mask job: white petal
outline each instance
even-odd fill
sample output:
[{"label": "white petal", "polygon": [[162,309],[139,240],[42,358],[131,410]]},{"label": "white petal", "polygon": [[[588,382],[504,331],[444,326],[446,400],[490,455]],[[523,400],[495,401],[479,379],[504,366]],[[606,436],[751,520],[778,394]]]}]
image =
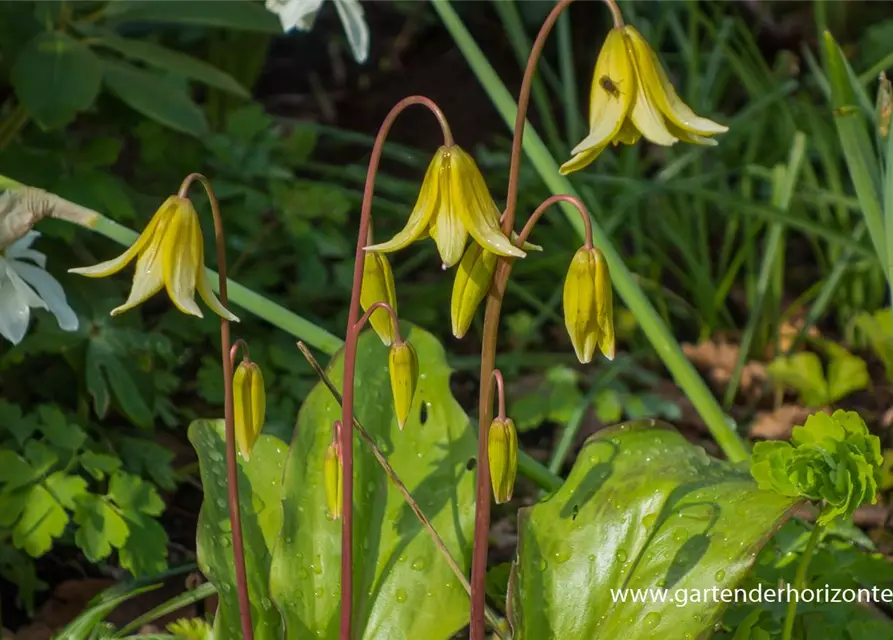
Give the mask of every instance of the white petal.
[{"label": "white petal", "polygon": [[7,279],[3,286],[12,288],[22,301],[30,307],[46,309],[47,305],[37,294],[21,277],[12,267],[9,261],[4,262]]},{"label": "white petal", "polygon": [[4,279],[0,285],[0,335],[13,344],[20,343],[26,332],[29,322],[30,312],[28,304],[17,292],[8,280]]},{"label": "white petal", "polygon": [[40,268],[45,269],[47,260],[46,256],[41,252],[31,249],[24,249],[16,252],[16,255],[11,256],[7,250],[7,257],[16,261],[17,263],[22,260],[27,259],[31,260]]},{"label": "white petal", "polygon": [[49,273],[44,270],[25,263],[17,263],[16,268],[20,276],[36,290],[37,294],[46,304],[49,310],[56,318],[61,329],[65,331],[76,331],[79,324],[77,315],[68,304],[63,288]]},{"label": "white petal", "polygon": [[369,44],[369,30],[363,14],[363,10],[358,0],[334,0],[334,2],[356,61],[360,63],[365,62],[368,56]]},{"label": "white petal", "polygon": [[13,258],[18,257],[19,252],[29,249],[32,243],[40,236],[39,232],[31,230],[27,232],[24,236],[20,238],[10,245],[5,251],[6,256]]},{"label": "white petal", "polygon": [[316,15],[324,0],[267,0],[266,8],[279,16],[284,31],[287,32],[294,28],[306,31],[312,28]]}]

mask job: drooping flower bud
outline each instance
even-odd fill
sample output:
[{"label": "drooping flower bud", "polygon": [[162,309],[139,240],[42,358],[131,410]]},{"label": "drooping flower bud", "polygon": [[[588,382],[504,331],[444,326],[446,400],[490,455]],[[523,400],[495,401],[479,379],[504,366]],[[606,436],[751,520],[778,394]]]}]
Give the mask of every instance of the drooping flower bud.
[{"label": "drooping flower bud", "polygon": [[566,327],[580,363],[590,363],[596,347],[611,361],[614,357],[615,349],[612,292],[607,263],[602,253],[596,248],[587,249],[583,247],[575,254],[568,271],[564,287],[563,299]]},{"label": "drooping flower bud", "polygon": [[337,520],[342,516],[343,503],[342,474],[342,463],[341,452],[339,443],[341,426],[340,421],[336,421],[333,440],[326,450],[323,467],[323,480],[325,496],[329,520]]},{"label": "drooping flower bud", "polygon": [[876,106],[877,112],[878,132],[881,139],[886,139],[890,131],[891,117],[893,117],[893,83],[887,78],[885,73],[881,72],[879,78],[879,83]]},{"label": "drooping flower bud", "polygon": [[495,418],[490,425],[488,435],[488,457],[492,488],[495,502],[499,505],[511,500],[517,471],[518,457],[518,442],[516,430],[513,420],[506,418]]},{"label": "drooping flower bud", "polygon": [[[389,262],[384,254],[372,251],[365,251],[363,280],[360,295],[360,302],[364,310],[368,310],[372,305],[378,302],[385,302],[397,313],[397,304],[393,274]],[[369,320],[374,330],[386,346],[390,346],[395,338],[395,330],[389,313],[384,309],[379,308],[374,311]]]},{"label": "drooping flower bud", "polygon": [[260,368],[256,363],[249,361],[242,361],[236,369],[233,380],[234,421],[237,446],[244,459],[248,460],[254,445],[261,432],[265,419],[265,394],[263,378]]},{"label": "drooping flower bud", "polygon": [[408,417],[417,386],[419,374],[418,360],[415,350],[409,342],[397,341],[391,347],[389,353],[389,371],[395,411],[401,431]]}]

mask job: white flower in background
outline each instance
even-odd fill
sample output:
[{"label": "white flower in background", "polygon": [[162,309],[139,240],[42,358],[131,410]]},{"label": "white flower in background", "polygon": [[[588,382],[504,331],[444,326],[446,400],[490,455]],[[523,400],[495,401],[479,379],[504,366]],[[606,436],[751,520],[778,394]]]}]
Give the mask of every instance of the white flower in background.
[{"label": "white flower in background", "polygon": [[0,336],[16,345],[23,339],[29,324],[31,308],[39,308],[48,310],[55,316],[61,329],[74,332],[78,327],[78,317],[67,303],[65,294],[60,284],[45,270],[47,256],[29,247],[40,234],[34,231],[29,231],[21,238],[0,252]]},{"label": "white flower in background", "polygon": [[[333,0],[352,50],[355,59],[360,63],[365,62],[368,56],[369,44],[369,32],[359,0]],[[317,14],[324,0],[266,0],[266,8],[279,16],[284,31],[287,32],[294,28],[304,31],[311,30]]]}]

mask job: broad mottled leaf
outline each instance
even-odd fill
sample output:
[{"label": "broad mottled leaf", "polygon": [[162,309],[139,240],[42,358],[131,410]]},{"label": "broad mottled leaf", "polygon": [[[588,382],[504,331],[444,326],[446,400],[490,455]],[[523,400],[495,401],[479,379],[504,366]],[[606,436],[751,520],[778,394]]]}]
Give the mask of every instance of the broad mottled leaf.
[{"label": "broad mottled leaf", "polygon": [[272,34],[282,34],[281,24],[274,14],[266,10],[262,4],[245,0],[197,0],[119,0],[110,4],[106,12],[107,19],[117,22],[155,22],[185,24],[262,32]]},{"label": "broad mottled leaf", "polygon": [[[519,510],[519,549],[509,587],[510,615],[516,640],[539,640],[545,638],[583,638],[598,640],[707,637],[726,605],[710,598],[681,607],[672,598],[684,589],[734,588],[750,569],[760,549],[796,506],[796,500],[758,489],[746,468],[714,459],[667,425],[649,419],[603,430],[585,443],[566,483],[555,493],[532,507]],[[655,597],[614,602],[619,589],[664,589],[668,595],[666,603]]]},{"label": "broad mottled leaf", "polygon": [[196,136],[208,133],[208,124],[201,109],[181,88],[158,75],[133,66],[107,60],[103,62],[104,68],[104,80],[107,87],[125,103],[139,113],[164,125],[181,132]]},{"label": "broad mottled leaf", "polygon": [[22,549],[33,557],[39,557],[48,551],[52,546],[52,540],[62,535],[69,520],[68,516],[64,509],[45,487],[39,484],[32,487],[25,502],[24,509],[13,530],[13,543],[17,548]]},{"label": "broad mottled leaf", "polygon": [[88,494],[79,498],[73,521],[80,526],[75,534],[75,541],[90,561],[95,562],[107,557],[112,552],[112,547],[119,548],[126,542],[129,533],[129,529],[126,522],[103,497],[92,494]]},{"label": "broad mottled leaf", "polygon": [[[261,435],[255,444],[249,462],[238,456],[238,488],[248,581],[255,640],[281,640],[282,621],[270,598],[269,577],[272,549],[282,525],[282,472],[289,447],[283,441],[268,435]],[[232,546],[232,525],[229,517],[225,452],[225,429],[223,420],[196,420],[189,426],[189,439],[198,454],[204,497],[198,523],[197,548],[199,568],[219,592],[219,602],[214,624],[216,640],[238,639],[242,637],[239,616]]]},{"label": "broad mottled leaf", "polygon": [[[455,560],[465,569],[472,542],[474,473],[476,439],[466,415],[449,391],[450,372],[443,348],[431,333],[406,325],[403,334],[417,349],[421,375],[409,419],[401,432],[393,410],[386,349],[371,330],[359,338],[356,377],[356,414],[442,537]],[[434,544],[371,453],[368,445],[355,438],[355,479],[354,516],[356,523],[354,581],[355,638],[416,638],[434,640],[449,638],[468,622],[470,600]],[[314,388],[301,408],[283,483],[285,494],[282,534],[275,549],[270,581],[273,596],[284,616],[288,639],[337,638],[340,591],[340,521],[328,520],[322,477],[323,455],[332,438],[332,423],[342,412],[329,390],[320,383]],[[335,386],[342,385],[343,356],[338,354],[328,369]]]},{"label": "broad mottled leaf", "polygon": [[99,60],[87,46],[61,31],[42,32],[29,42],[16,58],[12,71],[11,80],[17,96],[27,109],[29,114],[44,128],[54,128],[69,123],[78,112],[90,107],[98,95],[102,77],[102,66]]}]

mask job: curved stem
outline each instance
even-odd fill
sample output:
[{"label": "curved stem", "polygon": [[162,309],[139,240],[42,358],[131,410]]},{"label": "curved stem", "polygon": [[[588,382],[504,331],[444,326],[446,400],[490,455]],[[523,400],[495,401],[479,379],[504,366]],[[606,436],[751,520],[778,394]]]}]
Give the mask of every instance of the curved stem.
[{"label": "curved stem", "polygon": [[497,390],[498,412],[497,417],[502,420],[506,419],[505,393],[504,386],[504,380],[501,371],[498,369],[493,369],[491,376],[491,378],[495,380]]},{"label": "curved stem", "polygon": [[541,203],[532,214],[522,229],[516,241],[516,246],[521,246],[528,238],[539,219],[551,205],[562,202],[566,202],[574,206],[579,212],[584,224],[584,248],[589,249],[593,249],[591,219],[587,209],[580,199],[574,196],[562,194],[551,196]]},{"label": "curved stem", "polygon": [[624,22],[622,14],[616,1],[614,0],[604,0],[608,7],[611,12],[614,25],[615,28],[619,28],[624,26]]},{"label": "curved stem", "polygon": [[357,324],[360,307],[360,294],[362,286],[365,247],[371,224],[371,211],[375,180],[385,140],[396,119],[404,109],[413,105],[422,105],[429,109],[437,119],[443,132],[444,145],[449,146],[453,145],[453,138],[445,117],[439,107],[429,98],[422,96],[410,96],[397,103],[384,119],[375,140],[369,163],[363,197],[355,258],[353,281],[347,325],[344,355],[342,424],[346,426],[341,433],[343,511],[342,515],[340,640],[352,640],[352,605],[353,583],[352,577],[353,527],[353,406],[357,340],[359,335]]},{"label": "curved stem", "polygon": [[390,317],[394,331],[396,343],[402,343],[403,341],[400,333],[398,317],[394,309],[387,303],[383,301],[378,301],[369,307],[361,318],[356,324],[356,330],[358,334],[376,309],[381,308],[385,309],[388,313]]},{"label": "curved stem", "polygon": [[524,129],[530,98],[533,78],[537,64],[548,36],[558,17],[573,0],[560,0],[548,15],[539,32],[532,46],[523,77],[518,99],[509,171],[507,197],[505,211],[503,217],[503,231],[508,237],[514,228],[514,221],[518,195],[518,186]]},{"label": "curved stem", "polygon": [[782,640],[791,640],[793,635],[793,631],[796,614],[797,603],[800,591],[804,588],[809,567],[816,548],[820,540],[825,526],[815,524],[799,563],[795,574],[794,585],[794,589],[796,597],[788,601],[782,636]]},{"label": "curved stem", "polygon": [[235,368],[235,363],[236,357],[240,348],[242,349],[243,359],[244,362],[250,361],[250,353],[246,340],[239,338],[234,341],[229,353],[230,357],[231,366]]},{"label": "curved stem", "polygon": [[[233,391],[233,366],[231,349],[230,324],[226,318],[220,317],[221,359],[223,372],[227,490],[229,512],[232,530],[234,560],[239,611],[243,639],[253,640],[253,629],[247,581],[241,518],[239,504],[237,455],[235,433]],[[228,309],[225,241],[218,201],[208,179],[201,174],[192,173],[183,180],[178,195],[184,199],[193,181],[200,181],[210,202],[214,225],[219,277],[219,297],[222,305]]]}]

